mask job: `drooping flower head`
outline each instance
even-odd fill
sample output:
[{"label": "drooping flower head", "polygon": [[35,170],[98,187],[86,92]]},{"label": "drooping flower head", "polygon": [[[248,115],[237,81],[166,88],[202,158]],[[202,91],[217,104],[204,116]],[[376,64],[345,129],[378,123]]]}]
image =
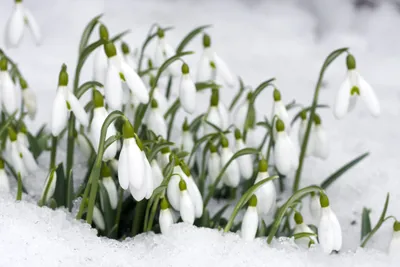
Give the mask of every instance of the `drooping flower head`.
[{"label": "drooping flower head", "polygon": [[186,112],[191,114],[195,111],[196,107],[196,87],[189,73],[189,66],[185,63],[184,62],[181,69],[182,73],[180,85],[179,96],[180,102],[183,108]]}]

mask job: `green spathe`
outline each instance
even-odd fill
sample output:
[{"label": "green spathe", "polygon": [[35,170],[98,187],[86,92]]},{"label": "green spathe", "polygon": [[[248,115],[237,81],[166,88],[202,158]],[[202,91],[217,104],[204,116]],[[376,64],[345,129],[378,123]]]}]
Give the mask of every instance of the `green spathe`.
[{"label": "green spathe", "polygon": [[252,196],[249,201],[248,204],[249,202],[249,207],[256,207],[257,205],[257,199],[256,195],[252,195]]},{"label": "green spathe", "polygon": [[348,70],[352,70],[356,68],[356,61],[353,55],[349,53],[346,58],[346,63]]},{"label": "green spathe", "polygon": [[268,163],[266,159],[261,159],[259,162],[259,172],[267,172],[268,170]]},{"label": "green spathe", "polygon": [[66,64],[63,64],[61,70],[59,74],[59,80],[58,85],[61,86],[68,86],[69,78],[67,71],[67,67]]},{"label": "green spathe", "polygon": [[181,179],[179,183],[179,187],[180,191],[184,191],[187,190],[186,182],[182,179]]},{"label": "green spathe", "polygon": [[98,90],[94,90],[93,93],[93,100],[95,108],[104,107],[104,99],[102,95]]},{"label": "green spathe", "polygon": [[320,196],[320,203],[322,208],[330,207],[329,206],[329,199],[326,194],[321,193]]},{"label": "green spathe", "polygon": [[124,139],[133,138],[135,137],[135,134],[134,129],[131,123],[127,120],[124,121],[126,122],[124,122],[122,131],[123,133],[123,137]]},{"label": "green spathe", "polygon": [[297,224],[301,224],[303,223],[303,219],[302,215],[298,212],[295,212],[294,219],[296,223]]}]

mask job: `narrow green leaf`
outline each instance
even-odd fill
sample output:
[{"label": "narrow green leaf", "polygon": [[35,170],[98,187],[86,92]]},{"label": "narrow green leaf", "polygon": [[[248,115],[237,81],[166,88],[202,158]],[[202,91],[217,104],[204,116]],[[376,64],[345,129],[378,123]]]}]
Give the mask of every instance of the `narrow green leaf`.
[{"label": "narrow green leaf", "polygon": [[365,236],[367,236],[371,231],[371,227],[370,214],[371,210],[364,207],[362,213],[362,217],[361,234],[361,240],[363,240]]},{"label": "narrow green leaf", "polygon": [[271,78],[271,79],[265,81],[260,84],[254,91],[252,95],[251,102],[253,104],[260,93],[267,87],[272,84],[275,80],[275,78]]},{"label": "narrow green leaf", "polygon": [[150,163],[155,157],[156,157],[157,153],[163,149],[163,148],[168,147],[174,145],[174,143],[172,142],[164,142],[156,145],[155,145],[151,151],[151,152],[148,158]]},{"label": "narrow green leaf", "polygon": [[99,192],[100,204],[102,211],[105,223],[105,231],[106,233],[110,233],[113,231],[111,231],[114,225],[114,218],[115,212],[112,208],[110,202],[109,196],[102,182],[100,182],[99,185]]},{"label": "narrow green leaf", "polygon": [[[300,118],[302,110],[303,111],[309,112],[310,111],[312,107],[310,106],[311,107],[307,107],[299,111],[293,118],[291,122],[291,126],[293,126],[296,121]],[[323,104],[319,104],[315,107],[318,108],[329,108],[329,105]]]},{"label": "narrow green leaf", "polygon": [[324,180],[321,185],[321,188],[325,189],[331,185],[334,182],[342,175],[347,171],[357,164],[369,155],[369,152],[367,152],[363,154],[354,159],[343,166],[334,173]]},{"label": "narrow green leaf", "polygon": [[176,50],[176,53],[181,53],[184,49],[196,35],[200,34],[203,30],[210,27],[212,25],[204,25],[199,27],[198,27],[193,30],[186,35],[183,39],[178,46]]},{"label": "narrow green leaf", "polygon": [[22,179],[20,172],[18,172],[17,177],[17,191],[16,200],[18,201],[22,200],[22,190],[23,186]]},{"label": "narrow green leaf", "polygon": [[193,120],[189,126],[190,131],[193,133],[197,133],[198,130],[200,126],[204,116],[205,116],[205,114],[201,114],[194,119]]},{"label": "narrow green leaf", "polygon": [[78,99],[82,97],[89,89],[96,87],[102,87],[104,86],[100,83],[96,81],[90,81],[86,82],[79,87],[75,95]]},{"label": "narrow green leaf", "polygon": [[10,115],[5,122],[3,122],[0,128],[0,136],[2,136],[4,132],[6,132],[8,128],[8,127],[15,118],[15,117],[17,113],[17,111],[16,111]]},{"label": "narrow green leaf", "polygon": [[29,150],[31,151],[34,158],[37,159],[43,151],[45,147],[41,147],[38,142],[39,140],[40,139],[36,139],[31,133],[27,133],[27,135],[29,146]]},{"label": "narrow green leaf", "polygon": [[121,134],[115,134],[117,135],[110,136],[105,142],[104,146],[104,150],[106,150],[110,145],[119,140],[122,136]]},{"label": "narrow green leaf", "polygon": [[301,232],[302,233],[297,233],[293,235],[294,239],[298,239],[308,237],[308,238],[313,237],[317,236],[316,235],[315,233]]},{"label": "narrow green leaf", "polygon": [[81,54],[84,49],[87,45],[90,38],[91,34],[99,21],[99,20],[103,15],[104,14],[100,14],[92,19],[86,26],[81,36],[81,38],[79,46],[79,54]]},{"label": "narrow green leaf", "polygon": [[196,84],[195,82],[196,91],[198,92],[208,89],[217,89],[221,88],[221,86],[213,82],[197,82]]},{"label": "narrow green leaf", "polygon": [[239,83],[240,85],[238,93],[236,94],[231,103],[229,107],[229,111],[232,111],[234,107],[237,103],[242,95],[245,89],[245,86],[243,81],[241,77],[237,78],[239,79]]},{"label": "narrow green leaf", "polygon": [[65,182],[66,178],[65,177],[65,173],[63,167],[63,163],[60,163],[57,167],[56,171],[57,177],[55,192],[53,196],[59,206],[57,207],[65,206],[66,202],[66,197]]}]

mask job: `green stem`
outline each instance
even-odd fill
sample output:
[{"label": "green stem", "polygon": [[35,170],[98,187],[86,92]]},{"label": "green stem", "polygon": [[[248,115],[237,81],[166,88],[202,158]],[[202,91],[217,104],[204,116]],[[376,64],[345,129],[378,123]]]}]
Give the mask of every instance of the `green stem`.
[{"label": "green stem", "polygon": [[52,145],[51,149],[50,164],[50,168],[48,169],[52,169],[56,167],[56,159],[57,147],[58,139],[57,141],[57,136],[52,136]]},{"label": "green stem", "polygon": [[18,171],[17,178],[17,193],[16,200],[19,201],[22,199],[22,189],[23,187],[22,182],[22,178],[20,173]]},{"label": "green stem", "polygon": [[147,200],[142,200],[136,204],[134,216],[132,224],[132,228],[131,232],[132,236],[134,236],[138,234],[140,230],[142,221],[143,221],[143,214],[145,211]]},{"label": "green stem", "polygon": [[72,171],[74,159],[74,152],[75,140],[74,136],[75,124],[75,117],[71,112],[70,118],[68,124],[67,148],[66,161],[66,170],[65,177],[67,178],[66,183],[66,190],[67,206],[69,211],[73,210],[72,209],[73,182],[72,177]]},{"label": "green stem", "polygon": [[158,206],[158,204],[160,200],[160,195],[158,195],[154,202],[153,206],[152,207],[148,222],[146,231],[151,231],[151,229],[152,229],[155,216]]},{"label": "green stem", "polygon": [[167,100],[169,100],[171,93],[172,81],[173,79],[171,75],[169,77],[167,86],[166,91],[166,96]]},{"label": "green stem", "polygon": [[122,211],[123,196],[124,190],[121,188],[119,188],[119,198],[118,202],[117,211],[115,222],[116,228],[116,235],[118,235],[119,228],[119,224]]}]

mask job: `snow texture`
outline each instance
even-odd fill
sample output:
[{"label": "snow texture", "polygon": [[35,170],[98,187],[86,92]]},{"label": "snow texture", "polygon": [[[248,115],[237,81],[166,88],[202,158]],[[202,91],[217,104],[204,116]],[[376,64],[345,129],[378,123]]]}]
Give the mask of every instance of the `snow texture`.
[{"label": "snow texture", "polygon": [[[25,0],[25,5],[31,9],[42,29],[44,38],[42,46],[36,48],[28,32],[18,50],[5,50],[18,64],[30,85],[38,94],[38,118],[28,126],[37,130],[43,122],[48,122],[51,108],[50,104],[55,95],[58,73],[63,61],[70,67],[70,76],[76,61],[78,41],[84,26],[95,15],[105,12],[104,21],[112,34],[131,28],[131,33],[124,39],[137,48],[144,38],[151,24],[155,22],[165,26],[172,25],[176,27],[165,36],[174,47],[187,32],[199,25],[210,24],[213,46],[222,58],[226,60],[233,72],[241,75],[245,83],[254,87],[271,77],[277,77],[276,84],[281,91],[283,101],[287,103],[294,99],[309,106],[321,64],[330,51],[347,45],[356,57],[358,69],[374,88],[381,103],[382,113],[378,119],[373,119],[360,101],[353,112],[340,121],[335,120],[330,109],[320,110],[321,117],[330,137],[331,149],[329,158],[325,161],[307,157],[301,186],[318,183],[345,163],[366,151],[372,153],[363,162],[340,178],[328,191],[332,208],[337,214],[343,230],[343,248],[340,255],[323,255],[317,248],[313,251],[298,251],[288,242],[276,243],[272,249],[262,240],[246,243],[235,234],[224,235],[215,230],[199,229],[182,224],[175,226],[167,236],[147,234],[120,242],[98,238],[88,225],[76,221],[62,210],[57,211],[36,207],[26,195],[21,203],[16,203],[7,196],[0,196],[0,266],[240,266],[398,266],[400,259],[385,254],[391,235],[391,223],[386,223],[368,245],[368,250],[359,249],[362,207],[372,208],[371,218],[374,225],[380,215],[387,191],[392,195],[388,214],[400,217],[400,171],[399,138],[400,96],[398,73],[400,66],[400,38],[397,32],[400,26],[400,16],[392,1],[384,1],[374,10],[367,8],[356,10],[346,0],[311,0],[307,1],[281,0],[262,1],[170,0],[135,1],[131,0],[100,1],[90,0]],[[336,93],[345,74],[345,59],[341,58],[328,69],[325,81],[326,85],[320,95],[320,103],[333,104]],[[272,111],[272,91],[265,90],[257,102],[259,119]],[[0,36],[4,36],[4,25],[11,12],[13,0],[0,2]],[[41,171],[32,177],[30,188],[34,194],[40,190],[47,173]],[[91,79],[91,62],[87,62],[80,81]],[[232,97],[231,89],[225,89],[221,98],[227,105]],[[198,111],[208,104],[208,94],[199,97]],[[201,42],[198,38],[187,48],[199,52]],[[188,58],[189,65],[196,65],[200,52]],[[306,202],[303,214],[306,222],[310,219]],[[39,160],[43,168],[48,162],[48,157]],[[289,190],[293,180],[292,175],[288,179]],[[66,157],[60,153],[58,162]],[[295,126],[292,137],[298,134]]]}]

